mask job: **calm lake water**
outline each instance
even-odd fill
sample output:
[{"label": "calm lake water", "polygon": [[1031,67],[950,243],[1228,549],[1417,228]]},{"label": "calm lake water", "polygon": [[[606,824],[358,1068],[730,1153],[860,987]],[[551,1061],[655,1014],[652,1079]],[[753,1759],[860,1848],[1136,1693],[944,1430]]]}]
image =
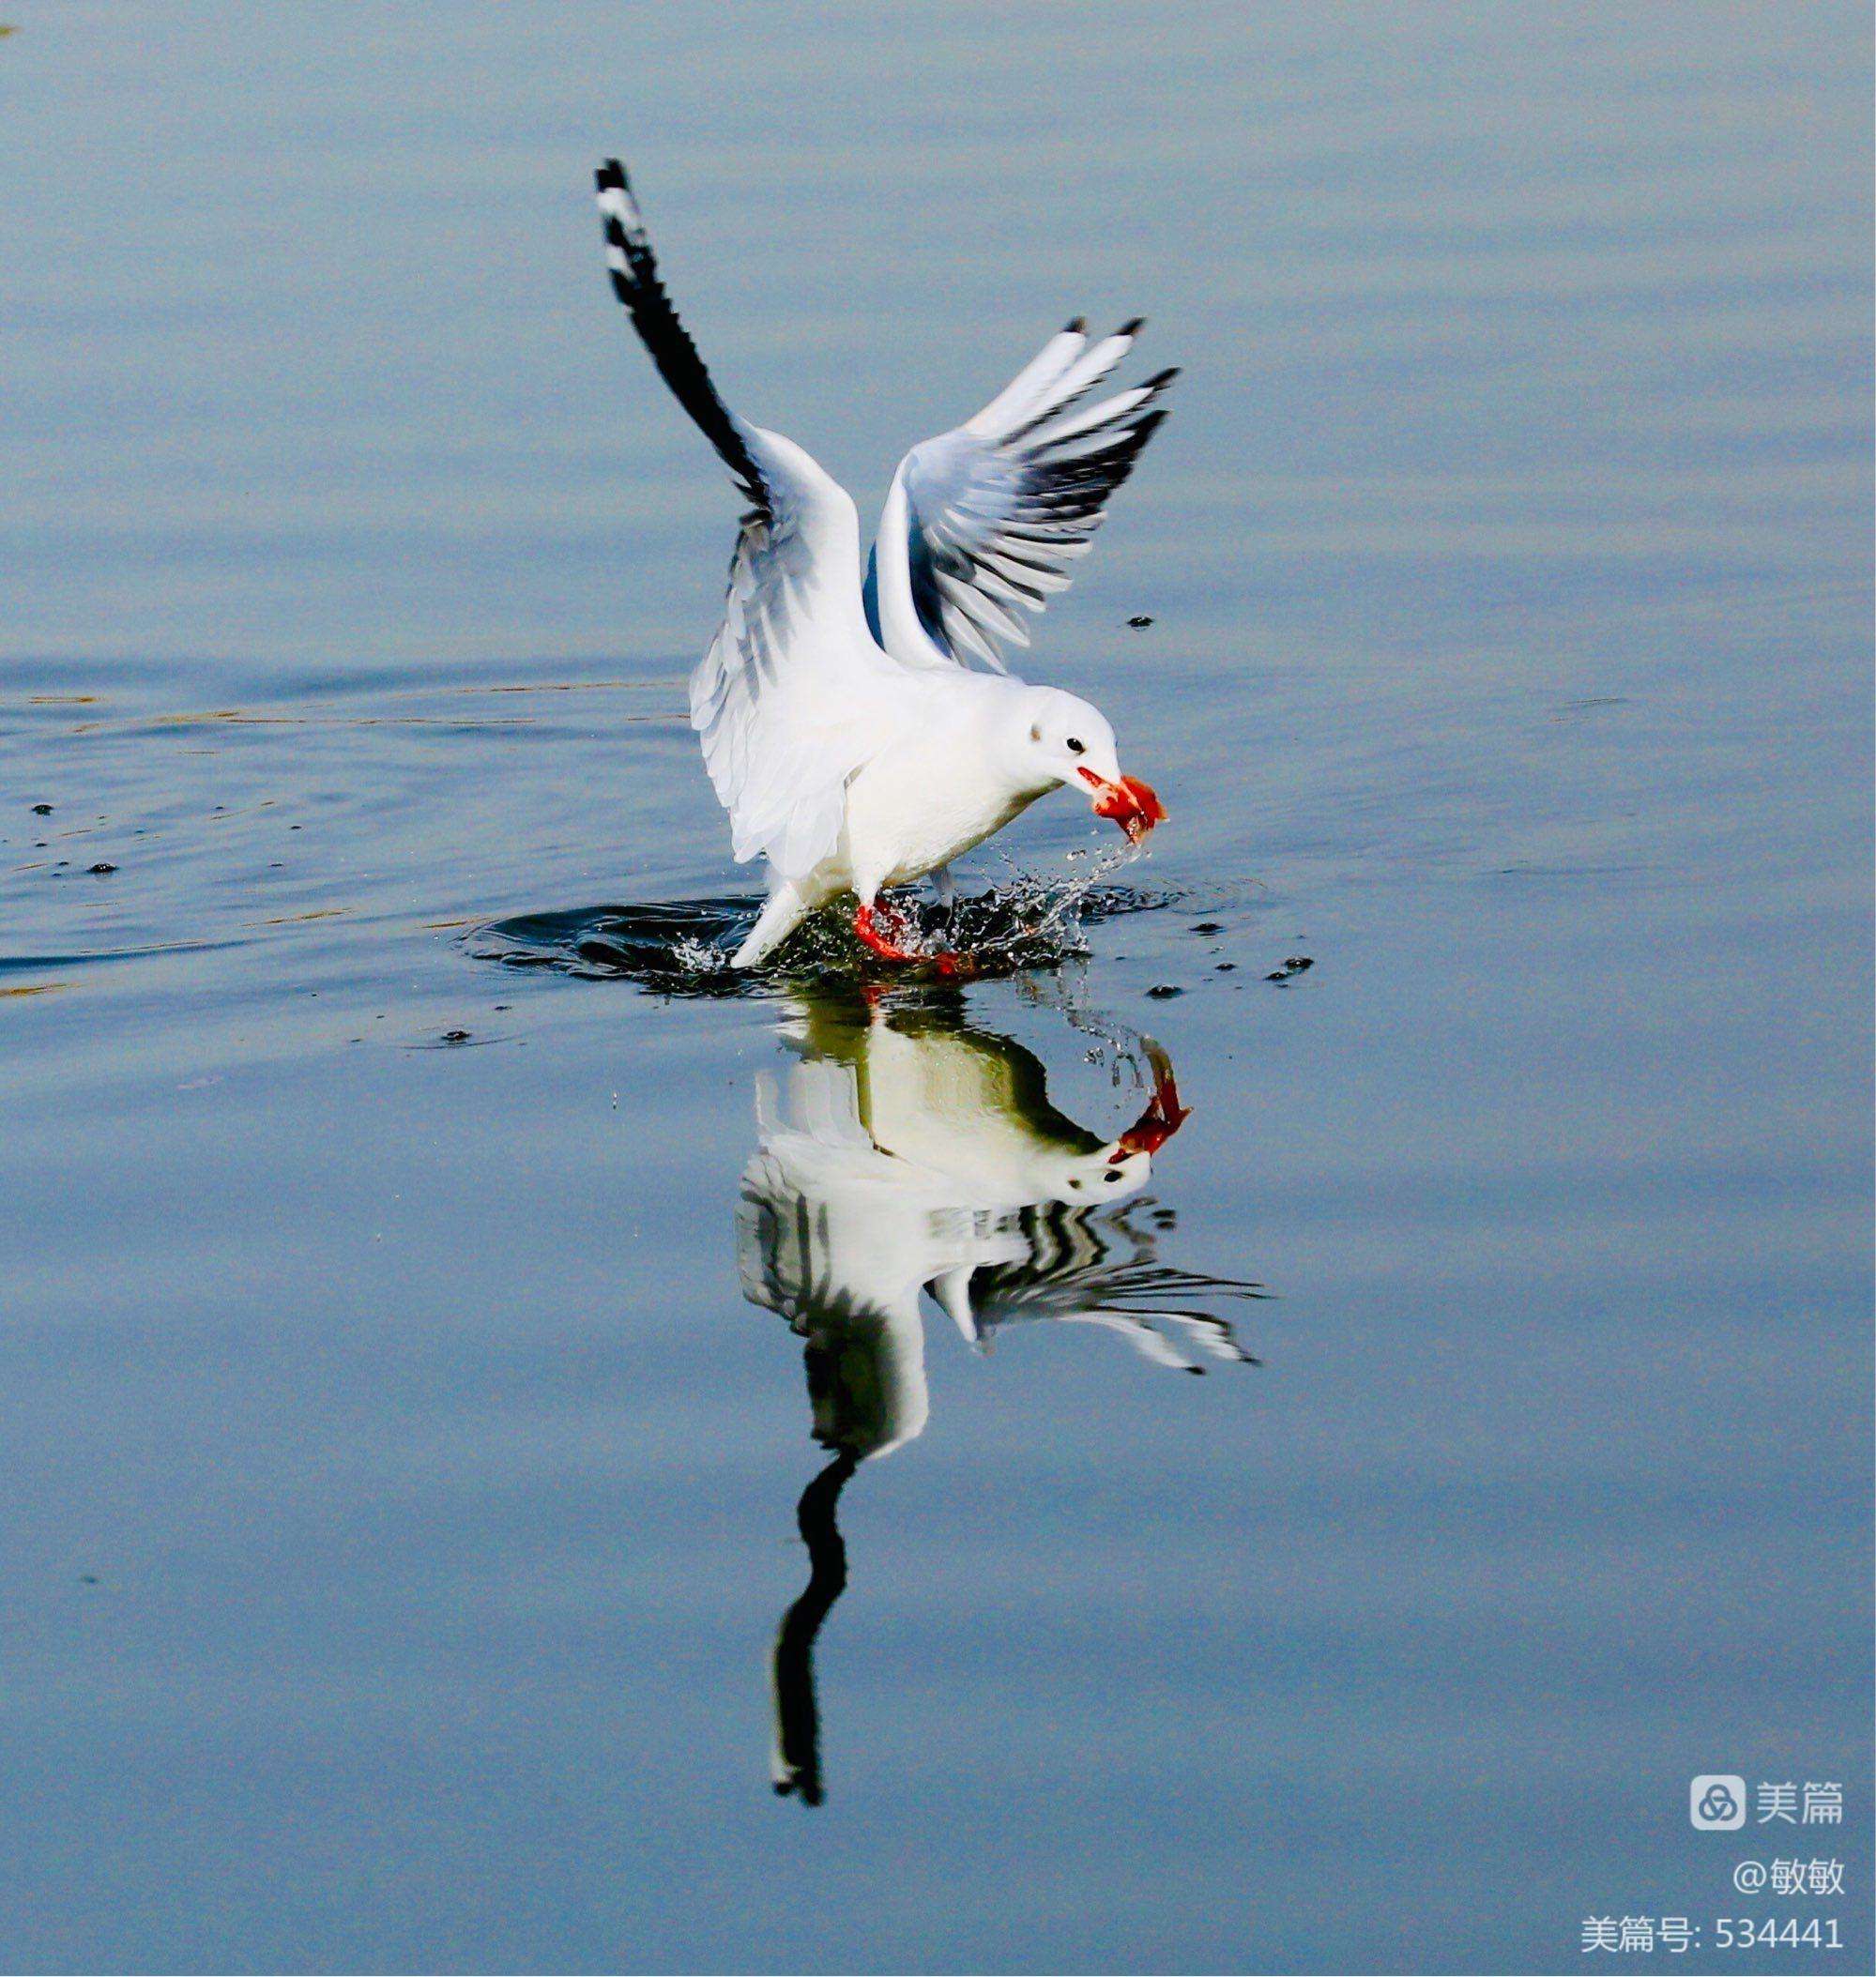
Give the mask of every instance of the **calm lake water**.
[{"label": "calm lake water", "polygon": [[[1870,1968],[1870,41],[1862,8],[138,8],[16,0],[0,48],[0,1965],[16,1969],[1866,1969]],[[642,944],[746,892],[683,719],[682,677],[713,630],[738,497],[633,345],[602,282],[590,165],[630,158],[677,297],[734,403],[807,444],[872,511],[902,449],[974,410],[1066,313],[1152,317],[1142,358],[1184,365],[1172,417],[1038,641],[1031,671],[1097,698],[1173,814],[1066,966],[869,1005],[838,981],[742,996],[674,995]],[[1843,1825],[1694,1832],[1690,1776],[1842,1784]],[[1070,874],[1111,837],[1059,798],[1007,835],[1019,864]],[[1836,1918],[1843,1949],[1720,1950],[1716,1917]],[[1739,1860],[1843,1859],[1835,1897],[1733,1893]],[[1585,1918],[1687,1917],[1692,1949],[1584,1955]],[[1168,1067],[1190,1119],[1144,1159],[1114,1148]]]}]

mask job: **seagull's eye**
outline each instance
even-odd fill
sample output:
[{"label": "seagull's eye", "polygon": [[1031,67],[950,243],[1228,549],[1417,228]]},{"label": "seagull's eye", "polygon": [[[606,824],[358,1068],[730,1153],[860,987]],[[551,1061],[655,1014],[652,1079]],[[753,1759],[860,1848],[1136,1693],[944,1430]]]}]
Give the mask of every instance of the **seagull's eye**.
[{"label": "seagull's eye", "polygon": [[1072,753],[1078,755],[1085,753],[1085,743],[1077,738],[1069,737],[1065,745]]},{"label": "seagull's eye", "polygon": [[1121,1171],[1114,1169],[1109,1169],[1104,1176],[1104,1180],[1109,1184],[1118,1183],[1122,1178]]}]

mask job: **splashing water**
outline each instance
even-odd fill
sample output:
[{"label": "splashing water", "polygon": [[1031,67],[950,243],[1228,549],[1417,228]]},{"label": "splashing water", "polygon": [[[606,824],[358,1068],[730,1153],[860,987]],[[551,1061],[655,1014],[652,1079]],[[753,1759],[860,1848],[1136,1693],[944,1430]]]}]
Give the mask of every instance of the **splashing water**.
[{"label": "splashing water", "polygon": [[[729,896],[637,905],[611,905],[520,916],[481,927],[465,940],[472,955],[513,966],[542,966],[590,979],[627,979],[660,994],[701,996],[754,996],[805,980],[920,980],[936,971],[918,962],[882,965],[858,940],[851,930],[851,901],[836,902],[806,922],[758,969],[735,969],[729,958],[754,923],[762,903],[757,898]],[[1025,873],[1005,861],[1006,877],[974,897],[957,899],[950,913],[908,892],[892,894],[888,903],[903,922],[903,943],[920,956],[959,955],[974,978],[1057,968],[1086,952],[1085,926],[1126,915],[1176,905],[1183,895],[1173,888],[1151,890],[1116,884],[1114,875],[1142,853],[1124,844],[1095,854],[1071,851],[1069,872]]]}]

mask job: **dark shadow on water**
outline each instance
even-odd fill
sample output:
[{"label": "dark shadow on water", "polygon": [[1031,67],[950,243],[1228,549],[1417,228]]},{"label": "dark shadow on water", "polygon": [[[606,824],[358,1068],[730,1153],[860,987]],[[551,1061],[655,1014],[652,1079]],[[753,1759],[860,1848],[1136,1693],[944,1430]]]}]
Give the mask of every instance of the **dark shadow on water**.
[{"label": "dark shadow on water", "polygon": [[725,959],[754,924],[761,901],[726,896],[634,905],[605,905],[519,916],[480,928],[467,937],[466,947],[475,957],[515,967],[537,967],[593,980],[623,979],[662,993],[701,996],[740,996],[762,993],[770,984],[762,973],[729,969]]},{"label": "dark shadow on water", "polygon": [[[472,956],[510,966],[545,968],[585,979],[629,981],[652,993],[690,996],[746,996],[858,979],[914,979],[934,972],[917,965],[882,964],[859,943],[847,923],[851,905],[831,906],[802,926],[771,961],[755,969],[733,969],[728,959],[754,924],[763,901],[753,896],[719,896],[643,904],[612,904],[516,916],[475,930],[464,943]],[[1177,890],[1080,880],[1022,878],[957,902],[950,913],[910,894],[892,894],[892,904],[913,922],[920,943],[967,956],[973,980],[1055,966],[1084,951],[1083,928],[1118,918],[1178,905],[1184,896]]]}]

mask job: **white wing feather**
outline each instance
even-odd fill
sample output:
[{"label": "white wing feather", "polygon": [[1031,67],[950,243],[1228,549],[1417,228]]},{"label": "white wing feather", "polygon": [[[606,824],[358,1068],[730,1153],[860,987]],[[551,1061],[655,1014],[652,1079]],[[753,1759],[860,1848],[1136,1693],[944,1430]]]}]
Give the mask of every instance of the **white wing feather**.
[{"label": "white wing feather", "polygon": [[904,675],[874,644],[862,612],[858,520],[852,500],[802,449],[778,435],[745,426],[745,445],[761,476],[765,506],[745,518],[732,559],[724,624],[691,680],[689,706],[713,786],[731,819],[733,857],[741,861],[766,854],[784,877],[803,877],[834,850],[840,836],[847,779],[897,733],[905,717]]},{"label": "white wing feather", "polygon": [[742,861],[766,854],[784,877],[803,878],[838,845],[847,779],[894,736],[907,719],[907,676],[870,636],[862,605],[857,515],[851,499],[801,448],[740,419],[725,406],[663,288],[643,220],[621,166],[611,160],[595,175],[612,283],[666,385],[723,457],[753,506],[742,521],[732,560],[723,626],[690,682],[690,707],[714,788],[731,818],[734,857]]}]

